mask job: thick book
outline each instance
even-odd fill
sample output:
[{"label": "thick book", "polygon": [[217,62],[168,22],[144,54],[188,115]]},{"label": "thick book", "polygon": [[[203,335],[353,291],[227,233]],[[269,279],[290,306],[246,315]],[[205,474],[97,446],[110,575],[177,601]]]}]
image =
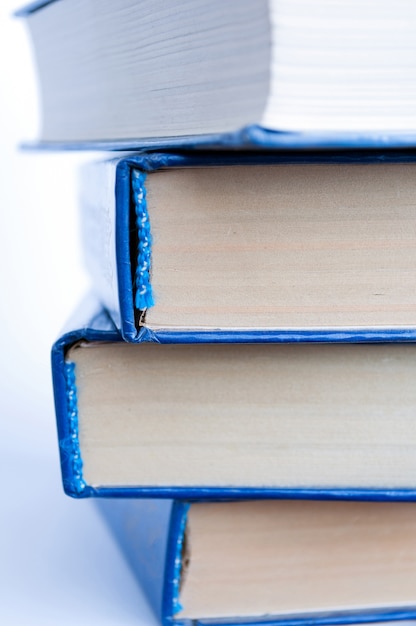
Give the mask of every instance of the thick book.
[{"label": "thick book", "polygon": [[219,329],[243,338],[247,332],[258,334],[259,339],[296,330],[300,339],[317,336],[321,329],[366,340],[413,335],[416,327],[416,291],[410,287],[416,283],[416,222],[415,153],[393,152],[258,154],[224,153],[146,153],[86,165],[81,174],[80,197],[85,255],[94,290],[111,314],[126,341],[141,341],[149,335],[161,339],[188,331],[200,340],[214,340]]},{"label": "thick book", "polygon": [[233,335],[217,333],[216,343],[195,342],[195,337],[184,332],[173,340],[147,335],[147,341],[134,344],[124,342],[106,313],[90,300],[55,345],[52,354],[58,432],[64,488],[72,496],[140,496],[212,499],[218,498],[319,497],[412,500],[416,494],[416,435],[414,413],[416,402],[415,340],[396,342],[354,343],[355,339],[323,332],[307,343],[300,342],[298,334],[271,335],[264,344],[247,332],[241,344]]},{"label": "thick book", "polygon": [[42,115],[41,143],[50,147],[135,148],[144,146],[205,145],[284,147],[396,146],[416,145],[416,117],[414,107],[416,92],[416,45],[414,35],[416,17],[412,0],[353,1],[301,0],[177,0],[167,3],[162,0],[70,0],[50,1],[40,0],[23,10],[31,36],[39,78]]},{"label": "thick book", "polygon": [[106,499],[99,502],[99,507],[113,531],[160,622],[165,625],[254,624],[289,626],[344,624],[416,619],[416,528],[415,503],[358,502],[281,500],[207,503],[179,501]]}]

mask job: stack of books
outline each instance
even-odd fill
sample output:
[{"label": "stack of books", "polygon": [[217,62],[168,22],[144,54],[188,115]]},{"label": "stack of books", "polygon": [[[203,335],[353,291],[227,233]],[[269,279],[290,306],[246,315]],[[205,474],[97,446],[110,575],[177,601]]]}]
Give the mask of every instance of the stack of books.
[{"label": "stack of books", "polygon": [[84,166],[81,172],[80,197],[84,246],[93,289],[53,348],[52,361],[64,491],[75,497],[95,496],[163,624],[343,624],[416,618],[416,340],[416,110],[416,15],[413,3],[282,0],[140,0],[59,0],[39,2],[24,10],[38,65],[43,113],[40,147],[58,149],[85,148],[125,151],[114,158]]}]

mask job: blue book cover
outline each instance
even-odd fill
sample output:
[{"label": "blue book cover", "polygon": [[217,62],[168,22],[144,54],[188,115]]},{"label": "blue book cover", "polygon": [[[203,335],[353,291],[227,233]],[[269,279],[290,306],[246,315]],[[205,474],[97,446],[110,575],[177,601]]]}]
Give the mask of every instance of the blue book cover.
[{"label": "blue book cover", "polygon": [[[269,626],[310,626],[372,623],[416,619],[416,608],[413,581],[415,524],[412,520],[414,504],[346,502],[254,501],[201,503],[179,500],[104,499],[98,502],[98,507],[111,529],[158,619],[163,625],[254,624]],[[397,543],[389,543],[385,539],[388,534],[397,536]],[[408,531],[401,536],[404,525]]]},{"label": "blue book cover", "polygon": [[274,336],[316,340],[320,339],[372,341],[413,337],[415,322],[413,313],[416,302],[409,287],[416,278],[415,271],[413,202],[414,154],[405,152],[305,153],[298,154],[174,153],[137,154],[85,166],[81,173],[80,197],[85,257],[96,294],[107,308],[126,341],[137,342],[149,336],[168,341],[185,330],[199,341],[214,341],[218,330],[242,340],[248,335],[264,340]]},{"label": "blue book cover", "polygon": [[411,500],[415,498],[416,447],[414,435],[415,374],[414,335],[397,342],[391,335],[382,343],[377,336],[365,341],[352,335],[337,336],[327,332],[305,338],[291,333],[263,336],[247,333],[243,336],[217,332],[211,343],[191,333],[156,336],[148,333],[138,344],[125,343],[107,313],[89,297],[52,350],[52,364],[62,475],[65,492],[74,497],[111,496],[215,499],[224,498],[316,498],[384,500]]},{"label": "blue book cover", "polygon": [[104,11],[100,0],[76,3],[68,1],[38,0],[17,13],[25,18],[31,35],[40,84],[42,117],[41,147],[54,149],[83,148],[111,150],[150,148],[306,149],[339,148],[383,148],[414,147],[416,143],[414,109],[414,65],[413,15],[406,5],[392,29],[390,12],[383,6],[375,16],[373,4],[367,2],[358,10],[354,3],[346,2],[299,5],[275,0],[262,0],[224,3],[219,0],[197,0],[189,11],[188,2],[179,0],[167,7],[162,0],[134,3],[122,0],[108,4]]}]

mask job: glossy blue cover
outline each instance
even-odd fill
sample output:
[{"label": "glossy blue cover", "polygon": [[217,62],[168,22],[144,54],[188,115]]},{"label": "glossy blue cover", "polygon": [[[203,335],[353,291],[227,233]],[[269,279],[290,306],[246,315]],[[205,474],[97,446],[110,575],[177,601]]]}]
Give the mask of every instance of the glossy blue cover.
[{"label": "glossy blue cover", "polygon": [[[197,619],[193,620],[175,618],[175,614],[180,610],[179,595],[183,542],[188,511],[192,503],[182,500],[114,500],[108,499],[98,501],[98,506],[113,532],[159,621],[164,625],[202,626],[217,625],[231,626],[239,624],[266,626],[323,626],[362,623],[374,623],[387,621],[416,619],[416,607],[377,609],[277,616],[270,615],[239,618]],[[247,563],[247,567],[253,567],[253,564]]]},{"label": "glossy blue cover", "polygon": [[[173,500],[143,499],[100,499],[97,503],[98,509],[103,515],[115,536],[127,560],[142,588],[150,605],[158,619],[162,622],[162,607],[164,603],[164,590],[166,586],[166,582],[169,577],[171,589],[173,585],[172,566],[169,572],[166,566],[166,559],[169,545],[169,558],[172,553],[172,547],[168,540],[172,538],[170,531],[170,522],[173,511]],[[172,609],[166,608],[166,612],[172,614]]]},{"label": "glossy blue cover", "polygon": [[[410,151],[404,152],[353,151],[349,152],[259,153],[239,153],[219,152],[138,153],[111,160],[87,165],[81,171],[81,196],[84,247],[87,265],[91,275],[96,293],[112,316],[124,339],[129,342],[152,341],[177,342],[179,336],[184,337],[181,331],[170,330],[154,331],[148,327],[140,327],[138,322],[139,316],[134,304],[134,276],[136,268],[132,266],[133,246],[130,234],[136,229],[130,222],[133,204],[132,183],[132,171],[140,171],[146,174],[162,168],[183,168],[196,166],[209,167],[213,166],[242,165],[328,163],[383,163],[416,162],[416,152]],[[189,341],[207,342],[220,341],[366,341],[413,341],[416,337],[416,329],[411,328],[389,329],[337,329],[288,331],[280,328],[264,330],[260,328],[251,331],[231,329],[207,330],[186,333]]]},{"label": "glossy blue cover", "polygon": [[[52,347],[52,369],[63,488],[68,495],[79,498],[90,496],[124,498],[171,498],[199,500],[214,500],[283,498],[341,500],[394,501],[416,501],[416,488],[390,489],[352,488],[254,488],[217,487],[161,486],[114,487],[108,486],[96,487],[86,484],[82,472],[82,456],[78,439],[78,421],[76,395],[72,385],[73,370],[70,363],[65,362],[65,354],[69,347],[82,340],[91,341],[120,342],[122,338],[108,314],[102,309],[93,296],[88,296],[72,319],[66,330]],[[263,335],[246,333],[243,337],[237,333],[222,333],[219,331],[210,333],[210,340],[220,343],[239,342],[262,342],[333,341],[334,337],[329,333],[311,337],[303,337],[293,333]],[[202,340],[198,335],[183,332],[165,335],[148,333],[139,340],[161,343],[188,343]],[[346,334],[337,340],[352,342],[366,340]],[[403,340],[399,335],[393,339],[390,335],[388,341]],[[416,341],[415,337],[404,337],[404,341]],[[380,337],[374,338],[370,341],[381,341]],[[204,335],[202,341],[208,340]]]}]

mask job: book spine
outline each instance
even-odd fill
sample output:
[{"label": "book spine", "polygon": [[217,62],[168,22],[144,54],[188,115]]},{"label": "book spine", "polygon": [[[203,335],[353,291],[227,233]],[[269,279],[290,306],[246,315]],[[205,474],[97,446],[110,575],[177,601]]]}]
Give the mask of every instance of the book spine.
[{"label": "book spine", "polygon": [[171,589],[173,584],[172,579],[170,585],[166,585],[167,576],[171,575],[172,567],[167,562],[171,557],[172,547],[178,544],[178,536],[173,534],[181,530],[177,523],[178,518],[177,509],[172,500],[134,499],[101,499],[96,501],[98,509],[103,516],[124,554],[126,559],[142,588],[153,611],[160,622],[165,623],[172,617],[171,600],[166,595],[166,588]]},{"label": "book spine", "polygon": [[171,625],[171,621],[183,608],[180,601],[181,578],[186,575],[187,560],[189,559],[189,539],[186,533],[186,528],[189,508],[191,504],[185,500],[178,499],[173,501],[171,512],[168,539],[166,549],[165,578],[162,603],[162,623]]},{"label": "book spine", "polygon": [[85,264],[92,281],[94,293],[110,314],[116,325],[126,336],[127,340],[134,340],[137,331],[134,324],[133,291],[130,252],[130,199],[131,193],[130,170],[127,164],[119,160],[89,164],[81,168],[79,177],[81,237]]}]

